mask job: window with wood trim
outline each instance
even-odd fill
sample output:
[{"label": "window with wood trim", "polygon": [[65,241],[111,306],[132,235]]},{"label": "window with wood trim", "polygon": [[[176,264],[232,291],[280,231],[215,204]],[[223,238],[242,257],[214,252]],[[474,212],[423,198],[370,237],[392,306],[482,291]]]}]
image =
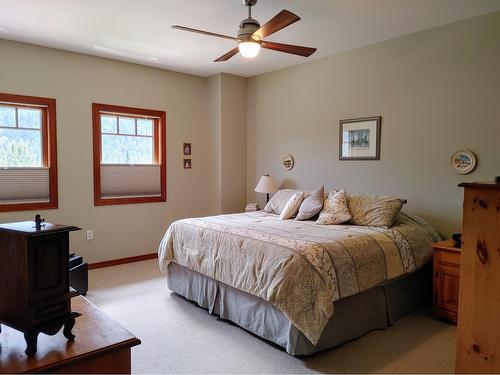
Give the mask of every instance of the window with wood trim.
[{"label": "window with wood trim", "polygon": [[94,202],[95,206],[155,202],[166,202],[166,112],[160,111],[94,103],[92,106],[93,116],[94,179]]},{"label": "window with wood trim", "polygon": [[57,186],[56,99],[0,93],[0,212],[45,209],[52,209],[58,207]]}]

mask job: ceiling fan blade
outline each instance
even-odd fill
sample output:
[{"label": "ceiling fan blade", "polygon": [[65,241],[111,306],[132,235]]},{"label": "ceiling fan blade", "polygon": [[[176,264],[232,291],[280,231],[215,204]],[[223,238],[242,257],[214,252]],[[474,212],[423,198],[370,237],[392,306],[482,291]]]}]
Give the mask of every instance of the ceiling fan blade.
[{"label": "ceiling fan blade", "polygon": [[228,60],[239,52],[239,51],[238,47],[235,47],[235,48],[231,50],[222,56],[215,60],[214,61],[214,62],[218,62],[227,61]]},{"label": "ceiling fan blade", "polygon": [[266,41],[261,41],[261,47],[264,48],[269,49],[281,52],[293,54],[308,57],[314,53],[318,49],[314,48],[306,47],[294,45],[285,44]]},{"label": "ceiling fan blade", "polygon": [[266,23],[256,31],[252,35],[259,37],[262,39],[300,20],[300,17],[291,12],[286,10],[283,10],[273,18]]},{"label": "ceiling fan blade", "polygon": [[238,41],[238,38],[224,35],[216,33],[206,31],[192,28],[178,25],[177,25],[170,26],[175,29],[184,31],[197,33],[205,35],[211,36]]}]

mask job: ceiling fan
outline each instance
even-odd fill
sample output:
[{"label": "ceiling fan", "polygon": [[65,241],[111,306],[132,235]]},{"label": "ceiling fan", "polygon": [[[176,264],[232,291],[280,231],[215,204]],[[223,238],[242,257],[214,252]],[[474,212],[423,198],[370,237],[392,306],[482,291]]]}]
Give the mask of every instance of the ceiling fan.
[{"label": "ceiling fan", "polygon": [[262,40],[266,37],[300,20],[300,17],[289,11],[283,10],[261,27],[258,21],[251,17],[251,7],[257,3],[257,0],[243,0],[244,5],[248,7],[248,17],[240,22],[237,37],[228,36],[220,34],[173,24],[172,28],[180,30],[233,40],[239,45],[214,61],[215,62],[227,61],[239,52],[245,57],[254,57],[258,55],[261,47],[267,49],[307,57],[313,54],[316,50],[316,48],[307,47],[278,43]]}]

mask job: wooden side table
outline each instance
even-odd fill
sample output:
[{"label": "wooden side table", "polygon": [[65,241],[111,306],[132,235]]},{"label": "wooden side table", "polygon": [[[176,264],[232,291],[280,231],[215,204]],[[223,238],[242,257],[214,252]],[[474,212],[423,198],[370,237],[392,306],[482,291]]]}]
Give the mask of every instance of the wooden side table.
[{"label": "wooden side table", "polygon": [[73,307],[83,314],[77,319],[74,329],[76,336],[75,341],[68,342],[61,332],[52,337],[41,335],[39,341],[38,350],[34,357],[29,358],[24,352],[24,339],[22,333],[4,325],[0,337],[0,373],[95,373],[99,374],[110,373],[116,373],[131,374],[131,348],[140,344],[140,340],[118,323],[104,313],[82,296],[73,298]]},{"label": "wooden side table", "polygon": [[460,249],[453,246],[454,240],[446,240],[431,245],[433,249],[433,305],[432,314],[434,318],[441,319],[446,319],[456,324],[457,323],[458,305],[460,270]]}]

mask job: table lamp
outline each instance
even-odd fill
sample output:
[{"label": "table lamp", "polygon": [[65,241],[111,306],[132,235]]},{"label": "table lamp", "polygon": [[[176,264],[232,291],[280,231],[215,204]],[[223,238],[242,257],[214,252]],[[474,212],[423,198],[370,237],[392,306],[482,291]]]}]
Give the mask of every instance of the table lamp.
[{"label": "table lamp", "polygon": [[256,187],[255,186],[255,191],[261,193],[266,193],[267,195],[267,201],[265,202],[269,202],[269,194],[278,191],[278,189],[275,182],[273,177],[269,175],[263,175],[260,179]]}]

